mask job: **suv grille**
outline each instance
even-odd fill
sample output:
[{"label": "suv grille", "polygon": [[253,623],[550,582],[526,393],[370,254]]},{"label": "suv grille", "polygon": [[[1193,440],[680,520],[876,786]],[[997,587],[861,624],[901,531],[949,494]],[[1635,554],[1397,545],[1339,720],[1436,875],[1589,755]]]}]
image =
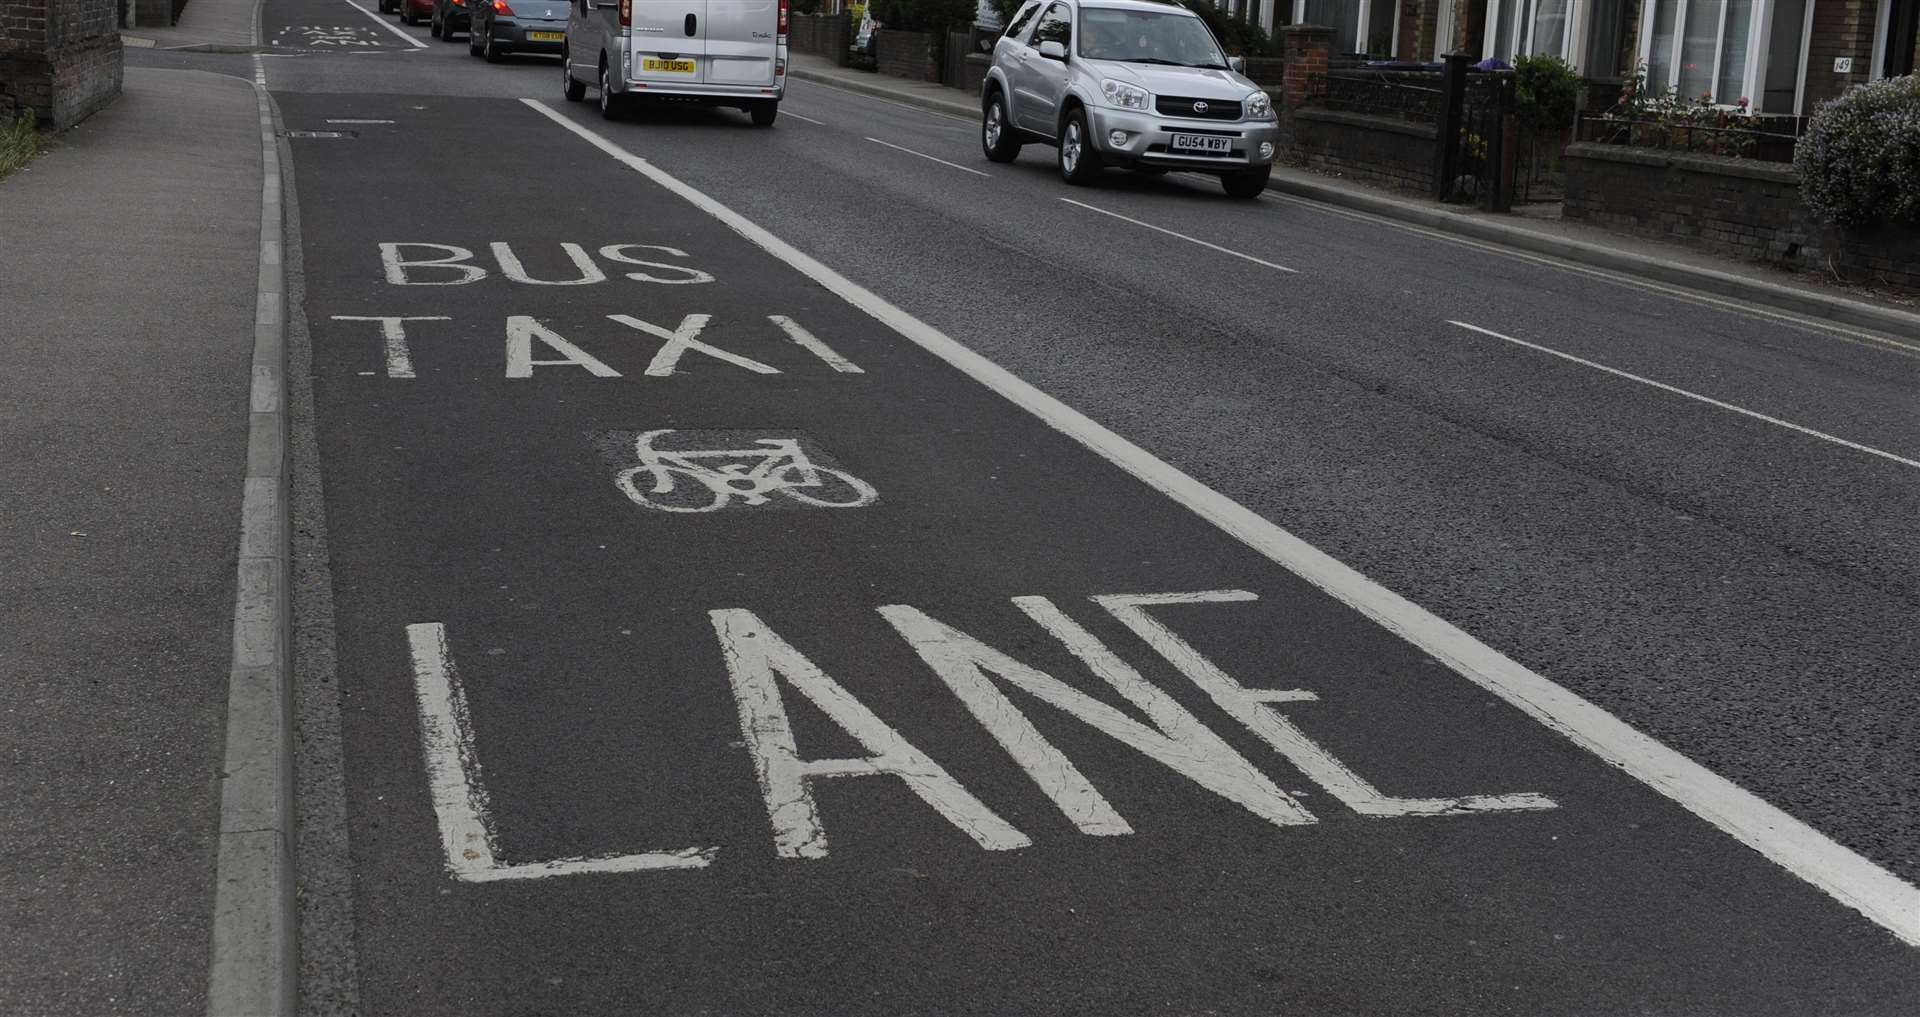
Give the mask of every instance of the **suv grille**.
[{"label": "suv grille", "polygon": [[[1188,97],[1156,96],[1156,109],[1161,115],[1170,116],[1230,121],[1238,121],[1242,114],[1241,102],[1234,100],[1204,99]],[[1203,104],[1204,111],[1194,109],[1197,104]]]}]

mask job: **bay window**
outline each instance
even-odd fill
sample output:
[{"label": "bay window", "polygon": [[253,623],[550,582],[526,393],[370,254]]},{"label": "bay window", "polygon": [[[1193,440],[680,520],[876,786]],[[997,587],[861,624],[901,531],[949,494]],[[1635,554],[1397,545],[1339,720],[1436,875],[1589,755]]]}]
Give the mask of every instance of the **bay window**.
[{"label": "bay window", "polygon": [[1790,113],[1798,98],[1786,95],[1784,85],[1800,77],[1805,26],[1805,0],[1647,0],[1642,15],[1640,60],[1647,72],[1647,91],[1653,94],[1676,93],[1679,99],[1732,106],[1747,98],[1751,109]]},{"label": "bay window", "polygon": [[1336,54],[1360,54],[1380,58],[1395,57],[1396,33],[1400,0],[1295,0],[1294,23],[1325,26],[1334,29],[1332,52]]},{"label": "bay window", "polygon": [[1531,55],[1551,55],[1572,61],[1572,36],[1570,18],[1574,0],[1487,0],[1484,55],[1510,63],[1519,57]]}]

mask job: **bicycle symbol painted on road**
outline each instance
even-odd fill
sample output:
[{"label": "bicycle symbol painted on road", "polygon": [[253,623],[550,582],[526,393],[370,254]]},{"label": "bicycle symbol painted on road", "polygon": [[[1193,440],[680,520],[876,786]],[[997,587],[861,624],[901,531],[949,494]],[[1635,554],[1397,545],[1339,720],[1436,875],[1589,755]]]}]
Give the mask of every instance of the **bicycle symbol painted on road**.
[{"label": "bicycle symbol painted on road", "polygon": [[807,505],[825,508],[866,507],[878,498],[874,487],[847,472],[811,462],[797,438],[757,438],[754,448],[673,450],[654,447],[656,439],[675,433],[673,428],[643,432],[635,440],[634,451],[641,465],[621,471],[616,484],[635,504],[662,511],[688,513],[713,512],[736,503],[754,507],[767,504],[773,493]]}]

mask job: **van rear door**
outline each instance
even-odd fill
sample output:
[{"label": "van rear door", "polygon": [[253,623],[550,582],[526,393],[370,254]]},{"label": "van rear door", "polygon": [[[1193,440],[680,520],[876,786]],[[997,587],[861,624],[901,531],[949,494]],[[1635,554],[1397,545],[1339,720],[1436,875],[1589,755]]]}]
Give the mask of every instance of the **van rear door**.
[{"label": "van rear door", "polygon": [[769,87],[774,86],[780,0],[706,0],[708,26],[706,31],[707,83],[718,84]]},{"label": "van rear door", "polygon": [[635,81],[689,84],[707,81],[707,0],[631,0],[630,76]]}]

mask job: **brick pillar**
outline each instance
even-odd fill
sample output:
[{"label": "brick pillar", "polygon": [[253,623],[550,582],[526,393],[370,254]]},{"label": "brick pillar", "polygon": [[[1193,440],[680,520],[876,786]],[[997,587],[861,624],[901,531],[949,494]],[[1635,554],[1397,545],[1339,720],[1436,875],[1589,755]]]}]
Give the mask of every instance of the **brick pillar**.
[{"label": "brick pillar", "polygon": [[1282,41],[1283,81],[1279,113],[1284,141],[1291,143],[1295,111],[1309,103],[1327,71],[1334,29],[1306,24],[1281,27],[1278,31]]},{"label": "brick pillar", "polygon": [[0,0],[0,115],[10,116],[21,110],[31,111],[42,121],[63,130],[110,102],[121,91],[122,53],[118,32],[118,0]]}]

